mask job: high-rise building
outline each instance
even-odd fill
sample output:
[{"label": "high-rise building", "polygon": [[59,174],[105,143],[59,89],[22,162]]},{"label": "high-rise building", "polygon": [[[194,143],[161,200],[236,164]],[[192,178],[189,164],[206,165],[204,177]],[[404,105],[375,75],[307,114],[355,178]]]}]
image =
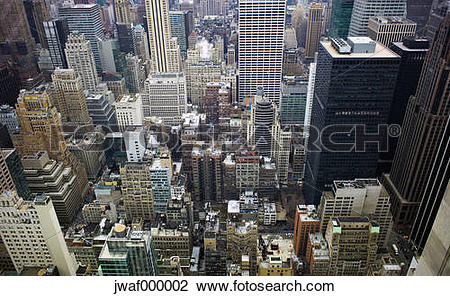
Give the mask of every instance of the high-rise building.
[{"label": "high-rise building", "polygon": [[367,36],[367,31],[369,19],[372,17],[380,16],[401,17],[406,17],[406,0],[354,0],[353,8],[349,30],[349,36]]},{"label": "high-rise building", "polygon": [[226,258],[227,260],[226,235],[226,222],[220,222],[219,212],[211,211],[207,213],[204,237],[205,266],[205,274],[212,276],[225,276],[227,273]]},{"label": "high-rise building", "polygon": [[4,8],[2,23],[0,27],[0,45],[2,49],[0,53],[0,59],[7,64],[12,65],[9,71],[14,71],[21,83],[21,87],[29,89],[39,84],[42,80],[42,76],[38,74],[37,60],[35,54],[35,43],[31,33],[26,14],[22,0],[1,0],[0,7]]},{"label": "high-rise building", "polygon": [[337,181],[333,182],[332,191],[324,192],[318,209],[318,213],[320,221],[320,232],[325,233],[330,220],[334,217],[367,216],[378,224],[380,229],[377,241],[379,247],[384,247],[386,243],[389,234],[392,227],[392,217],[390,213],[390,198],[385,189],[377,179],[356,179],[352,181]]},{"label": "high-rise building", "polygon": [[7,248],[16,270],[19,274],[26,267],[30,267],[45,268],[49,266],[56,266],[60,275],[71,276],[75,276],[76,266],[75,262],[69,253],[57,218],[50,198],[42,195],[35,198],[34,201],[25,201],[17,196],[13,190],[0,195],[0,235]]},{"label": "high-rise building", "polygon": [[293,256],[294,250],[292,241],[279,235],[270,235],[259,236],[259,244],[265,247],[263,250],[258,250],[257,260],[258,264],[258,276],[293,276],[294,264]]},{"label": "high-rise building", "polygon": [[122,193],[126,214],[127,221],[132,221],[135,219],[141,219],[149,221],[155,217],[154,206],[154,201],[152,189],[151,176],[150,171],[151,163],[143,162],[139,163],[127,163],[122,167],[120,168],[120,172],[122,183]]},{"label": "high-rise building", "polygon": [[230,258],[233,264],[237,264],[242,267],[245,263],[248,264],[249,275],[255,276],[257,272],[257,253],[258,247],[257,243],[258,237],[258,225],[253,221],[245,221],[247,222],[237,223],[229,222],[227,226],[227,257]]},{"label": "high-rise building", "polygon": [[335,180],[344,180],[356,178],[366,178],[375,176],[380,151],[386,141],[381,130],[383,124],[387,124],[397,76],[400,59],[398,55],[367,37],[349,37],[349,43],[341,39],[333,39],[321,42],[317,62],[316,83],[313,101],[311,126],[309,132],[309,138],[316,137],[321,133],[321,143],[316,147],[310,147],[311,138],[308,142],[309,151],[306,159],[305,178],[305,195],[307,202],[318,203],[320,199],[320,192]]},{"label": "high-rise building", "polygon": [[[392,210],[394,221],[399,227],[408,229],[412,224],[418,213],[420,202],[433,204],[435,200],[442,198],[443,191],[434,192],[435,188],[432,184],[436,178],[441,178],[441,176],[431,174],[440,174],[444,171],[436,172],[433,167],[435,160],[439,163],[438,155],[441,145],[448,145],[448,139],[445,135],[445,130],[450,112],[450,93],[449,83],[450,77],[446,74],[448,70],[450,49],[448,45],[450,41],[450,14],[447,12],[447,16],[440,25],[424,63],[416,94],[409,99],[403,124],[403,130],[400,137],[390,174],[384,176],[386,188],[391,195]],[[421,246],[425,241],[420,239]]]},{"label": "high-rise building", "polygon": [[221,65],[210,61],[201,61],[198,63],[188,64],[186,68],[186,76],[187,94],[192,104],[197,105],[202,105],[202,101],[205,94],[205,90],[207,83],[214,82],[221,82]]},{"label": "high-rise building", "polygon": [[141,162],[145,156],[146,146],[145,131],[144,127],[140,126],[128,126],[123,132],[123,140],[125,141],[125,145],[127,156],[128,162]]},{"label": "high-rise building", "polygon": [[322,30],[323,12],[323,8],[321,3],[312,3],[309,8],[308,13],[308,18],[306,38],[305,53],[305,57],[313,59],[315,54],[318,50],[319,43]]},{"label": "high-rise building", "polygon": [[44,21],[43,24],[44,31],[49,50],[52,63],[55,68],[67,68],[68,66],[66,57],[64,51],[66,42],[69,35],[69,29],[67,21],[65,18],[59,18],[46,21]]},{"label": "high-rise building", "polygon": [[415,36],[416,32],[416,28],[417,24],[405,18],[393,17],[373,17],[369,19],[367,34],[367,36],[373,40],[381,43],[389,48],[392,42],[399,42],[403,41],[404,37],[409,36]]},{"label": "high-rise building", "polygon": [[150,174],[154,204],[154,210],[156,215],[161,214],[165,214],[168,202],[171,196],[171,177],[170,173],[171,167],[166,165],[161,159],[155,158],[150,168]]},{"label": "high-rise building", "polygon": [[293,246],[295,251],[295,255],[306,256],[307,245],[309,240],[309,235],[313,233],[319,232],[320,224],[320,220],[317,214],[316,209],[314,205],[297,205],[296,210],[294,224]]},{"label": "high-rise building", "polygon": [[146,11],[149,40],[152,63],[152,67],[155,71],[162,72],[172,72],[169,68],[169,60],[168,53],[169,43],[171,36],[169,16],[169,0],[145,0]]},{"label": "high-rise building", "polygon": [[60,224],[69,225],[82,205],[84,193],[87,191],[87,176],[81,177],[76,170],[57,161],[50,159],[48,153],[44,151],[40,151],[34,155],[29,155],[22,158],[22,162],[24,170],[24,175],[30,189],[33,194],[44,194],[51,198]]},{"label": "high-rise building", "polygon": [[50,16],[46,6],[45,0],[23,0],[24,8],[25,6],[25,11],[27,15],[28,23],[29,24],[31,33],[36,43],[42,44],[42,47],[47,48],[48,46],[45,36],[43,25],[43,22],[50,20]]},{"label": "high-rise building", "polygon": [[173,37],[169,39],[167,49],[167,63],[168,61],[167,68],[168,68],[167,72],[181,72],[182,70],[182,60],[180,51],[180,47],[177,41],[177,37]]},{"label": "high-rise building", "polygon": [[379,231],[379,226],[374,222],[364,217],[342,217],[331,219],[329,223],[325,234],[325,238],[328,244],[330,258],[328,276],[366,276],[370,266],[375,263],[377,250],[377,238]]},{"label": "high-rise building", "polygon": [[245,97],[253,97],[256,93],[258,87],[262,86],[268,99],[276,103],[279,101],[282,72],[283,59],[284,37],[286,13],[286,0],[240,0],[239,5],[239,69],[240,73],[239,78],[239,102],[242,102]]},{"label": "high-rise building", "polygon": [[59,8],[59,16],[67,19],[69,29],[71,33],[77,32],[84,35],[86,40],[90,41],[90,45],[94,56],[97,74],[101,74],[102,70],[102,67],[98,42],[99,40],[103,41],[105,37],[103,30],[101,15],[99,5],[95,4],[76,4],[74,5],[64,6]]},{"label": "high-rise building", "polygon": [[86,102],[89,114],[92,119],[94,125],[99,125],[109,130],[109,131],[113,131],[117,130],[117,119],[114,107],[112,105],[105,95],[101,94],[92,95],[92,94],[86,97]]},{"label": "high-rise building", "polygon": [[[391,44],[390,49],[396,53],[401,57],[400,66],[394,93],[394,99],[391,106],[388,124],[402,125],[406,110],[407,105],[411,95],[415,94],[423,64],[429,47],[429,41],[425,39],[419,39],[412,37],[407,37],[401,42],[395,42]],[[378,165],[378,173],[382,172],[387,173],[390,171],[394,157],[398,141],[398,137],[389,139],[389,151],[380,153],[380,157]]]},{"label": "high-rise building", "polygon": [[426,31],[424,37],[429,40],[432,41],[434,38],[439,26],[440,26],[441,22],[445,19],[447,13],[450,9],[450,5],[449,1],[445,0],[435,0],[432,4],[432,8],[429,17],[428,22],[426,27]]},{"label": "high-rise building", "polygon": [[122,224],[115,224],[108,236],[99,256],[99,275],[106,276],[153,276],[157,275],[156,260],[156,256],[153,244],[153,239],[149,231],[135,230]]},{"label": "high-rise building", "polygon": [[119,43],[119,48],[122,53],[126,54],[130,53],[134,55],[137,54],[136,41],[136,37],[134,33],[134,27],[129,23],[116,23],[117,36]]},{"label": "high-rise building", "polygon": [[187,54],[187,39],[188,37],[186,25],[188,15],[188,11],[170,11],[169,13],[171,33],[171,37],[176,37],[180,50],[181,55],[186,58]]},{"label": "high-rise building", "polygon": [[349,31],[350,23],[352,15],[355,0],[333,0],[331,12],[329,35],[330,37],[339,38],[347,38]]},{"label": "high-rise building", "polygon": [[82,84],[84,89],[94,93],[97,91],[98,83],[97,70],[93,52],[91,47],[92,43],[82,34],[72,33],[68,36],[65,49],[66,58],[68,63],[68,67],[74,70],[76,74],[81,77]]},{"label": "high-rise building", "polygon": [[132,96],[127,95],[120,97],[114,104],[115,112],[116,110],[117,123],[121,131],[125,131],[126,128],[130,126],[140,126],[143,124],[142,99],[140,94],[136,94]]},{"label": "high-rise building", "polygon": [[293,135],[294,126],[283,126],[279,116],[277,116],[271,129],[271,149],[270,154],[273,159],[275,159],[277,170],[277,175],[278,179],[281,184],[287,184],[289,177],[289,169],[291,150],[291,146]]},{"label": "high-rise building", "polygon": [[8,105],[1,105],[0,108],[0,123],[4,125],[7,129],[10,135],[17,132],[20,131],[20,126],[16,113],[15,109],[12,106]]},{"label": "high-rise building", "polygon": [[260,155],[269,156],[271,151],[272,141],[272,127],[275,123],[275,117],[277,110],[275,103],[267,96],[265,95],[265,91],[260,87],[254,97],[254,104],[251,109],[251,116],[250,123],[248,126],[248,141],[251,146],[255,146]]},{"label": "high-rise building", "polygon": [[309,274],[313,276],[326,276],[328,273],[329,264],[330,260],[330,252],[328,248],[327,242],[324,238],[323,234],[319,232],[320,233],[310,233],[308,239],[306,250],[305,262],[309,268]]},{"label": "high-rise building", "polygon": [[422,276],[448,276],[450,273],[450,261],[447,255],[450,251],[450,241],[448,229],[447,229],[450,205],[450,181],[446,186],[446,190],[435,219],[430,232],[421,257],[419,259],[419,263],[415,275]]},{"label": "high-rise building", "polygon": [[431,9],[432,4],[434,0],[407,0],[407,18],[417,23],[417,30],[419,37],[423,37],[425,35],[426,27]]},{"label": "high-rise building", "polygon": [[[0,188],[0,192],[3,192],[11,190],[15,190],[19,196],[25,200],[32,200],[32,194],[30,190],[27,182],[24,175],[24,170],[21,161],[16,149],[3,149],[3,147],[0,151],[0,165],[2,168],[2,174],[0,177],[1,183]],[[12,182],[14,186],[11,186],[11,180]]]},{"label": "high-rise building", "polygon": [[137,56],[130,54],[126,54],[125,59],[126,63],[125,78],[127,88],[130,93],[135,94],[140,93],[143,88],[145,79],[145,74],[144,67],[142,64],[142,60]]},{"label": "high-rise building", "polygon": [[247,190],[253,190],[258,187],[259,183],[259,174],[260,158],[257,152],[251,151],[242,152],[236,153],[235,158],[235,167],[236,187],[239,192],[243,192]]},{"label": "high-rise building", "polygon": [[281,121],[283,125],[288,124],[304,124],[305,119],[306,107],[307,94],[308,80],[302,77],[286,76],[283,79],[283,83],[281,89],[280,109],[280,113]]},{"label": "high-rise building", "polygon": [[115,17],[116,23],[132,23],[131,15],[130,4],[129,0],[114,0],[114,5]]},{"label": "high-rise building", "polygon": [[61,119],[63,123],[70,123],[83,126],[92,124],[92,119],[90,118],[86,103],[84,89],[82,83],[81,77],[76,74],[74,70],[70,69],[61,69],[57,68],[52,75],[52,79],[54,87],[54,91],[52,94],[52,102],[61,115]]},{"label": "high-rise building", "polygon": [[144,92],[142,93],[144,117],[160,117],[165,125],[176,125],[181,123],[182,114],[187,112],[187,95],[186,78],[183,73],[152,73],[145,82]]}]

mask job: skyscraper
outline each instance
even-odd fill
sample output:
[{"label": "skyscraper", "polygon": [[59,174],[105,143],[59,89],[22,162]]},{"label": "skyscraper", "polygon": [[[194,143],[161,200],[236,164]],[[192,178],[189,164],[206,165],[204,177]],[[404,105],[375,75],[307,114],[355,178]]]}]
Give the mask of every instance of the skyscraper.
[{"label": "skyscraper", "polygon": [[25,11],[26,12],[31,33],[36,43],[40,43],[44,48],[48,48],[47,40],[46,40],[43,26],[43,22],[50,20],[50,16],[46,6],[45,0],[23,0]]},{"label": "skyscraper", "polygon": [[97,91],[98,83],[97,70],[93,52],[91,49],[92,42],[85,38],[84,34],[71,33],[68,38],[66,43],[65,52],[69,68],[74,70],[76,74],[80,77],[84,89],[94,93]]},{"label": "skyscraper", "polygon": [[368,27],[367,36],[375,41],[379,42],[388,47],[390,46],[392,42],[399,42],[403,41],[404,37],[411,36],[415,36],[416,32],[416,28],[417,24],[410,20],[405,18],[391,17],[384,17],[373,17],[369,19]]},{"label": "skyscraper", "polygon": [[406,17],[406,0],[354,0],[353,10],[349,30],[349,36],[367,36],[367,31],[369,19],[372,17],[379,16]]},{"label": "skyscraper", "polygon": [[282,76],[283,54],[286,11],[286,0],[240,0],[239,5],[239,68],[240,72],[239,81],[239,102],[242,102],[244,98],[254,96],[258,87],[262,86],[268,99],[276,103],[279,101],[281,80]]},{"label": "skyscraper", "polygon": [[355,0],[333,0],[332,4],[330,24],[329,35],[330,37],[341,38],[346,38],[348,35],[353,9],[354,4]]},{"label": "skyscraper", "polygon": [[[343,180],[372,177],[376,176],[376,170],[379,153],[386,141],[382,131],[382,125],[387,123],[395,86],[400,59],[398,55],[367,37],[349,37],[349,44],[341,39],[333,39],[329,41],[322,41],[319,50],[315,83],[315,90],[313,99],[311,127],[309,131],[308,150],[305,175],[305,196],[308,202],[318,203],[320,199],[320,192],[335,180]],[[313,139],[317,139],[321,135],[321,144],[311,146]]]},{"label": "skyscraper", "polygon": [[[0,192],[4,192],[4,189],[15,190],[19,196],[25,200],[31,200],[32,195],[27,182],[24,175],[24,170],[20,158],[16,149],[0,149],[0,166],[2,166],[3,174],[4,177],[0,177],[2,185],[1,186]],[[5,179],[8,180],[8,172],[11,177],[12,181],[14,184],[14,188],[9,186],[9,181],[4,181]]]},{"label": "skyscraper", "polygon": [[407,0],[407,18],[417,23],[417,30],[419,37],[424,36],[425,29],[427,24],[433,0]]},{"label": "skyscraper", "polygon": [[13,65],[9,69],[9,71],[14,71],[21,82],[21,87],[30,89],[38,84],[42,81],[42,77],[38,72],[37,62],[34,51],[35,49],[35,43],[31,33],[24,7],[22,0],[0,0],[0,6],[3,10],[2,13],[3,17],[0,27],[0,59],[7,64]]},{"label": "skyscraper", "polygon": [[433,165],[441,145],[449,145],[445,141],[445,129],[450,113],[450,94],[448,68],[450,60],[450,16],[448,12],[446,17],[442,22],[436,34],[423,66],[422,72],[415,95],[409,100],[403,124],[403,130],[397,148],[390,175],[385,175],[385,185],[392,198],[392,212],[397,226],[408,229],[412,224],[418,213],[420,203],[428,201],[432,204],[434,199],[442,198],[442,192],[430,195],[432,191],[436,189],[427,185],[430,176],[437,178],[440,173],[434,171]]},{"label": "skyscraper", "polygon": [[305,118],[306,107],[307,89],[308,81],[302,77],[284,76],[281,92],[280,111],[280,115],[282,124],[304,124]]},{"label": "skyscraper", "polygon": [[188,36],[187,33],[188,31],[186,27],[188,12],[186,11],[170,11],[169,14],[170,21],[170,25],[172,37],[176,37],[180,48],[181,55],[186,58],[187,52],[187,40]]},{"label": "skyscraper", "polygon": [[0,195],[0,235],[8,249],[16,271],[20,273],[25,267],[32,267],[43,268],[53,265],[57,267],[59,274],[67,276],[75,276],[76,264],[69,254],[52,202],[50,198],[42,195],[35,198],[34,201],[25,201],[17,196],[13,190]]},{"label": "skyscraper", "polygon": [[169,0],[145,0],[148,30],[150,49],[153,70],[160,72],[170,72],[169,67],[168,52],[169,42],[171,37],[169,15]]},{"label": "skyscraper", "polygon": [[314,58],[315,54],[318,50],[320,39],[322,27],[322,19],[323,9],[322,4],[318,3],[314,3],[309,7],[308,14],[308,18],[306,38],[305,53],[305,57],[310,58]]},{"label": "skyscraper", "polygon": [[132,23],[130,7],[129,0],[114,0],[114,9],[115,13],[116,23]]},{"label": "skyscraper", "polygon": [[66,58],[64,50],[65,46],[69,33],[69,29],[67,21],[65,18],[58,18],[43,22],[44,32],[45,34],[52,63],[54,67],[66,68],[68,67]]},{"label": "skyscraper", "polygon": [[90,41],[91,47],[95,60],[97,74],[102,74],[102,67],[98,42],[100,40],[104,40],[105,36],[103,30],[101,15],[99,5],[95,4],[75,4],[77,5],[64,6],[59,9],[59,16],[67,19],[69,29],[72,33],[76,31],[85,35],[86,40]]},{"label": "skyscraper", "polygon": [[77,125],[88,125],[92,124],[92,120],[89,115],[86,104],[84,89],[82,83],[81,77],[77,75],[73,69],[56,69],[52,75],[52,79],[55,90],[52,94],[53,103],[60,113],[63,123],[71,123]]}]

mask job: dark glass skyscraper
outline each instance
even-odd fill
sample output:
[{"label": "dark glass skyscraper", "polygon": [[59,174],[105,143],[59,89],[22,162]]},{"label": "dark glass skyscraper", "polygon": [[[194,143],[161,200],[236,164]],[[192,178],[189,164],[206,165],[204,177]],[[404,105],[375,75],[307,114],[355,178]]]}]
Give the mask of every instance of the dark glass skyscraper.
[{"label": "dark glass skyscraper", "polygon": [[43,23],[44,31],[46,38],[50,55],[51,61],[55,68],[57,67],[64,68],[64,69],[68,68],[67,62],[64,50],[67,39],[69,34],[69,30],[67,20],[64,18],[57,18]]},{"label": "dark glass skyscraper", "polygon": [[419,36],[424,36],[425,27],[428,21],[429,16],[433,0],[407,0],[407,18],[417,23],[417,32]]},{"label": "dark glass skyscraper", "polygon": [[346,38],[348,35],[351,18],[354,4],[354,0],[333,0],[332,5],[330,26],[329,35],[332,37]]},{"label": "dark glass skyscraper", "polygon": [[400,60],[399,56],[382,45],[373,41],[367,37],[350,37],[348,43],[341,39],[332,39],[332,41],[322,41],[319,48],[312,113],[305,177],[305,197],[308,202],[319,203],[322,191],[335,180],[346,180],[376,176],[376,168],[380,150],[385,142],[387,136],[380,125],[387,124],[390,107],[392,101]]}]

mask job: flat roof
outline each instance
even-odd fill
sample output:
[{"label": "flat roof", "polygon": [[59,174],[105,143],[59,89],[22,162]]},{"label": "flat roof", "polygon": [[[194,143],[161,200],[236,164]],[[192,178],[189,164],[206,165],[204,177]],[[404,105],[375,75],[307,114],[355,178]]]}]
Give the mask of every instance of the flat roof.
[{"label": "flat roof", "polygon": [[[399,58],[399,56],[391,50],[380,43],[376,42],[375,53],[357,53],[341,54],[332,46],[331,41],[325,41],[321,41],[322,46],[324,47],[333,58],[342,58],[346,59],[357,58]],[[356,39],[357,43],[365,43],[364,39],[369,37],[351,37]]]}]

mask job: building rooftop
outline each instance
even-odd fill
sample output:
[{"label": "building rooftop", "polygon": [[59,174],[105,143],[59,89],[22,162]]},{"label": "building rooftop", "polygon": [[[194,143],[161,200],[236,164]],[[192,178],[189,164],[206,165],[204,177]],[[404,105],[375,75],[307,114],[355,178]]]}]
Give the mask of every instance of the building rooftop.
[{"label": "building rooftop", "polygon": [[[349,39],[354,41],[355,43],[359,45],[368,41],[368,38],[371,42],[375,42],[375,48],[373,52],[363,53],[358,53],[352,52],[350,48],[344,52],[339,52],[333,45],[331,41],[321,41],[322,45],[333,58],[343,58],[347,59],[356,58],[360,59],[363,58],[399,58],[399,56],[388,48],[380,43],[374,41],[367,37],[349,37]],[[347,42],[347,45],[343,44],[342,46],[345,47],[350,46]]]},{"label": "building rooftop", "polygon": [[369,21],[371,20],[380,24],[416,24],[416,23],[406,18],[402,17],[383,16],[375,16],[377,17],[372,17]]}]

